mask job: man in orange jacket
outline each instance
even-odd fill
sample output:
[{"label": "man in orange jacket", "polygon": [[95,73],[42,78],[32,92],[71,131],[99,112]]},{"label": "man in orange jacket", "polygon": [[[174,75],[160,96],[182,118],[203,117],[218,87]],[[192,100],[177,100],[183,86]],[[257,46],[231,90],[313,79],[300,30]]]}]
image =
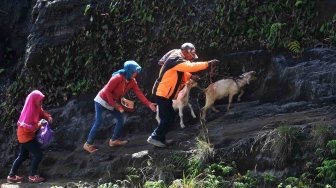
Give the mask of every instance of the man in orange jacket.
[{"label": "man in orange jacket", "polygon": [[156,98],[156,102],[158,106],[159,110],[159,116],[161,121],[158,126],[147,140],[147,142],[158,147],[165,147],[168,143],[165,137],[170,127],[173,123],[175,118],[175,114],[174,110],[172,106],[172,100],[176,98],[179,91],[183,88],[185,84],[192,76],[190,72],[197,72],[205,69],[209,67],[209,64],[213,64],[219,61],[215,59],[210,61],[200,62],[190,62],[198,58],[195,47],[192,43],[184,43],[180,49],[174,49],[165,54],[160,60],[159,63],[162,67],[158,77],[154,84],[152,91]]}]

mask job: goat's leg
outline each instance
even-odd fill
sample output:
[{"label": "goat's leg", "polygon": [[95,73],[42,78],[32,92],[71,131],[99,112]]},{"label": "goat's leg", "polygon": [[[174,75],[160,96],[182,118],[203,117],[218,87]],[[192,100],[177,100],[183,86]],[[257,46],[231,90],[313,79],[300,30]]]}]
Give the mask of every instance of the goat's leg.
[{"label": "goat's leg", "polygon": [[156,108],[157,112],[156,110],[156,119],[159,125],[160,123],[159,110],[158,105]]},{"label": "goat's leg", "polygon": [[217,110],[213,105],[211,108],[214,112],[219,112],[218,108]]},{"label": "goat's leg", "polygon": [[229,99],[227,109],[227,111],[229,111],[231,103],[232,103],[233,95],[229,94],[229,98],[228,96]]},{"label": "goat's leg", "polygon": [[181,128],[185,128],[185,126],[183,120],[183,107],[180,106],[179,109],[180,123]]},{"label": "goat's leg", "polygon": [[240,94],[238,96],[237,101],[240,102],[241,101],[241,97],[244,93],[244,90],[241,90]]},{"label": "goat's leg", "polygon": [[204,107],[202,109],[202,113],[201,117],[204,121],[205,120],[207,109],[211,107],[214,103],[214,101],[213,96],[210,96],[210,95],[206,93],[206,101]]},{"label": "goat's leg", "polygon": [[193,109],[191,104],[189,102],[188,104],[189,109],[190,107],[191,114],[193,118],[196,118],[196,116]]}]

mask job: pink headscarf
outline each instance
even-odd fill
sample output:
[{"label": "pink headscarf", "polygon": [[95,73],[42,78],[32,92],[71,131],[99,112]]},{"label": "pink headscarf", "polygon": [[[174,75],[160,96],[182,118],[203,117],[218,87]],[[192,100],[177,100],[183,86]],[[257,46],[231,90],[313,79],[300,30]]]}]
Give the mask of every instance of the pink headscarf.
[{"label": "pink headscarf", "polygon": [[35,124],[38,123],[40,117],[41,111],[41,106],[37,106],[37,102],[42,101],[42,100],[45,96],[38,90],[34,90],[28,95],[25,101],[25,103],[19,119],[18,121],[18,125],[23,127],[31,129],[35,129]]}]

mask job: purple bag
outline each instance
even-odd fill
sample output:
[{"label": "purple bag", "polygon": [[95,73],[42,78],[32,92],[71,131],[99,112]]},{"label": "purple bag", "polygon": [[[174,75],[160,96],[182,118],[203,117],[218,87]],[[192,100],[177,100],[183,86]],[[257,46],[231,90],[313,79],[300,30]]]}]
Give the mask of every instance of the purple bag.
[{"label": "purple bag", "polygon": [[53,131],[50,127],[49,123],[46,123],[46,125],[41,127],[37,134],[37,140],[40,144],[42,149],[44,149],[51,143],[53,136],[54,132]]}]

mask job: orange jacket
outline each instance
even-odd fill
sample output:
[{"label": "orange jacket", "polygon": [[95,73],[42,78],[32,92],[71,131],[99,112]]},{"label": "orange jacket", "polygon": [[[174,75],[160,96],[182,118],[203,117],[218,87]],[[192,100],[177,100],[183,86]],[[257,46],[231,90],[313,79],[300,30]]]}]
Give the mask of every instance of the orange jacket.
[{"label": "orange jacket", "polygon": [[155,82],[152,90],[152,94],[169,99],[176,99],[178,92],[182,89],[185,84],[190,78],[191,74],[188,72],[195,72],[203,70],[208,67],[208,62],[191,62],[184,59],[183,58],[181,53],[172,53],[167,59],[164,63],[160,71],[159,76]]},{"label": "orange jacket", "polygon": [[[26,143],[32,140],[36,137],[36,131],[39,130],[40,126],[39,128],[38,123],[35,123],[33,126],[35,127],[32,129],[28,128],[18,125],[17,132],[17,136],[19,144],[20,143]],[[52,116],[50,114],[46,112],[42,109],[41,112],[40,117],[46,119],[47,119]]]}]

